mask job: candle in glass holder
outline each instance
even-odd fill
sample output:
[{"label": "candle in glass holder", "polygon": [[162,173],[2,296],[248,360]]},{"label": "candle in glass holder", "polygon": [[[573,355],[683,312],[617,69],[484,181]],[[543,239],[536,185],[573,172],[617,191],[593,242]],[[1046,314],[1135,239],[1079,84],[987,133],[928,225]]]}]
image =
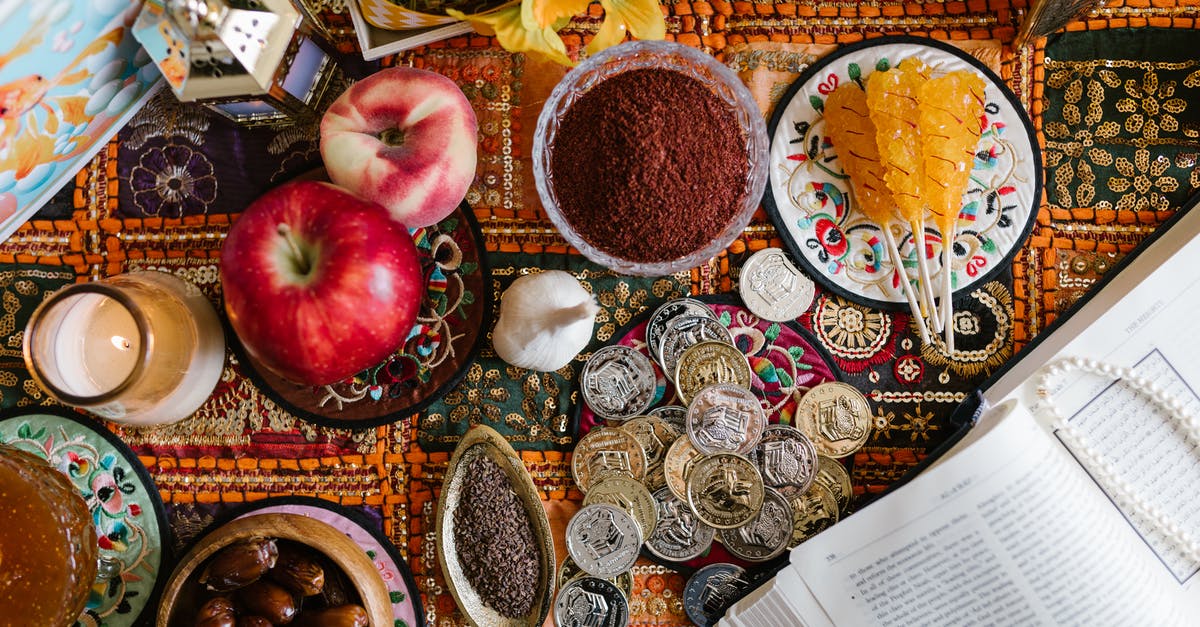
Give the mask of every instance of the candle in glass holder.
[{"label": "candle in glass holder", "polygon": [[0,443],[0,541],[0,625],[34,625],[52,627],[66,627],[73,624],[84,609],[90,588],[97,575],[97,540],[90,509],[67,477],[38,457]]},{"label": "candle in glass holder", "polygon": [[48,394],[63,403],[80,407],[111,420],[133,424],[162,424],[178,421],[194,413],[210,395],[220,377],[224,360],[224,335],[214,308],[195,286],[162,272],[134,272],[95,282],[71,285],[57,292],[36,309],[24,333],[24,359],[34,379]]}]

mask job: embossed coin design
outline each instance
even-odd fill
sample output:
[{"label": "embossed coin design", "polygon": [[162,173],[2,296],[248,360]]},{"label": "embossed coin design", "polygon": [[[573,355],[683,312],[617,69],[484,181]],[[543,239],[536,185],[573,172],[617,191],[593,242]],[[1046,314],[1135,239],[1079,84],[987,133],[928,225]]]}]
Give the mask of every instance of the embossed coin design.
[{"label": "embossed coin design", "polygon": [[682,502],[687,502],[687,480],[694,461],[702,455],[692,444],[689,437],[680,437],[669,447],[664,459],[664,474],[668,489]]},{"label": "embossed coin design", "polygon": [[688,406],[687,435],[696,449],[703,453],[730,452],[747,455],[758,443],[767,425],[767,417],[758,398],[746,388],[731,384],[717,384],[702,388]]},{"label": "embossed coin design", "polygon": [[709,550],[715,535],[715,529],[703,523],[686,504],[674,496],[668,488],[664,487],[655,492],[653,496],[657,504],[658,514],[658,524],[654,532],[646,541],[646,548],[654,555],[670,561],[682,562],[701,556]]},{"label": "embossed coin design", "polygon": [[557,627],[625,627],[629,622],[629,608],[627,600],[613,583],[597,577],[581,577],[571,581],[560,590],[556,598],[554,610],[554,621]]},{"label": "embossed coin design", "polygon": [[764,487],[758,470],[747,458],[731,453],[718,453],[700,457],[695,461],[687,483],[687,503],[703,523],[718,529],[735,528],[748,522],[760,511],[764,496]]},{"label": "embossed coin design", "polygon": [[632,348],[621,345],[610,345],[595,351],[587,361],[581,374],[580,383],[584,401],[597,415],[610,420],[623,420],[643,413],[653,401],[657,384],[655,372],[649,358]]},{"label": "embossed coin design", "polygon": [[793,514],[791,505],[786,497],[774,489],[766,488],[763,504],[759,514],[746,524],[734,529],[722,529],[719,533],[721,542],[731,554],[746,560],[758,562],[770,560],[783,553],[792,538],[793,532]]},{"label": "embossed coin design", "polygon": [[[582,577],[590,576],[578,566],[568,554],[563,559],[558,571],[556,588],[561,591],[570,581]],[[613,578],[605,579],[615,585],[628,600],[632,594],[633,580],[632,571],[626,571]]]},{"label": "embossed coin design", "polygon": [[669,405],[652,409],[648,411],[648,415],[659,417],[665,420],[677,430],[681,434],[686,432],[686,407],[675,405]]},{"label": "embossed coin design", "polygon": [[812,442],[819,453],[834,458],[840,458],[852,454],[864,445],[871,432],[871,409],[865,397],[854,387],[842,382],[827,382],[810,389],[799,401],[795,413],[797,425]]},{"label": "embossed coin design", "polygon": [[803,495],[791,499],[791,504],[793,515],[792,536],[787,548],[793,548],[814,535],[834,524],[839,520],[838,506],[835,498],[822,484],[815,482]]},{"label": "embossed coin design", "polygon": [[661,364],[665,375],[673,381],[676,375],[678,361],[687,349],[702,342],[717,342],[733,346],[733,340],[729,331],[714,318],[691,316],[683,316],[672,321],[660,341]]},{"label": "embossed coin design", "polygon": [[603,578],[611,578],[631,568],[636,561],[643,539],[638,525],[632,517],[620,508],[606,503],[600,503],[583,507],[570,519],[566,531],[566,544],[569,553],[579,567],[592,576]]},{"label": "embossed coin design", "polygon": [[759,468],[766,486],[780,491],[785,496],[794,496],[804,493],[812,483],[818,471],[818,457],[815,447],[803,433],[794,427],[783,425],[771,425],[766,428],[760,441],[750,456]]},{"label": "embossed coin design", "polygon": [[648,320],[645,330],[645,340],[651,354],[662,366],[661,343],[662,337],[672,321],[677,318],[685,316],[716,318],[715,313],[705,303],[689,298],[679,298],[665,302],[657,308]]},{"label": "embossed coin design", "polygon": [[833,495],[837,502],[839,513],[845,513],[849,507],[853,494],[850,475],[843,464],[837,460],[823,455],[818,455],[818,469],[815,481],[828,489]]},{"label": "embossed coin design", "polygon": [[681,436],[681,432],[661,418],[653,416],[640,416],[629,420],[619,427],[634,436],[641,444],[647,460],[647,470],[644,482],[649,490],[653,491],[665,485],[664,466],[664,460],[667,449],[675,440]]},{"label": "embossed coin design", "polygon": [[717,384],[730,384],[749,389],[751,382],[751,370],[746,356],[738,349],[730,344],[712,341],[706,341],[691,346],[681,355],[676,366],[675,381],[677,394],[684,403],[690,404],[693,397],[703,388]]},{"label": "embossed coin design", "polygon": [[583,502],[583,507],[599,503],[606,503],[620,508],[632,517],[638,525],[644,539],[654,532],[657,522],[657,507],[652,495],[643,484],[630,477],[621,475],[612,475],[595,482],[588,491]]},{"label": "embossed coin design", "polygon": [[706,566],[696,571],[685,585],[683,597],[684,609],[689,619],[695,624],[701,627],[710,627],[718,622],[730,605],[752,586],[741,566],[725,563],[718,563]]},{"label": "embossed coin design", "polygon": [[768,321],[781,322],[793,320],[807,311],[815,296],[815,283],[790,262],[784,251],[778,248],[767,248],[756,253],[747,259],[741,269],[738,284],[739,293],[749,310],[757,316]]},{"label": "embossed coin design", "polygon": [[616,428],[602,428],[593,430],[580,439],[575,448],[572,458],[572,475],[579,489],[586,493],[593,482],[613,474],[624,474],[640,481],[644,478],[646,470],[646,460],[641,445],[634,436],[627,432]]}]

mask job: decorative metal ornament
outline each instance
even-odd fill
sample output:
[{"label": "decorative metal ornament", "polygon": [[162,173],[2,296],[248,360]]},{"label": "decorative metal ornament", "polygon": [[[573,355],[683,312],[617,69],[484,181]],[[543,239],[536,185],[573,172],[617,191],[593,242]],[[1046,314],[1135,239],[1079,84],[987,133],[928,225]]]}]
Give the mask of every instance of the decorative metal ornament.
[{"label": "decorative metal ornament", "polygon": [[307,14],[289,0],[146,0],[132,32],[155,62],[180,101],[201,103],[232,121],[246,126],[277,125],[316,121],[320,116],[339,68],[327,52],[318,27],[303,18]]}]

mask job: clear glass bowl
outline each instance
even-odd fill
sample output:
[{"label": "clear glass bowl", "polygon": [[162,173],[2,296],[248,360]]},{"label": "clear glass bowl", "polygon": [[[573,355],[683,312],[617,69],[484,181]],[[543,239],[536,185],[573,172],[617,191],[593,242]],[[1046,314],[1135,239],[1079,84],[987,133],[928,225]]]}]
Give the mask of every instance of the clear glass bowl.
[{"label": "clear glass bowl", "polygon": [[[728,246],[745,228],[762,198],[768,176],[768,136],[763,116],[749,91],[733,71],[710,56],[685,45],[663,41],[632,41],[610,48],[590,58],[567,74],[552,91],[538,118],[532,154],[536,189],[548,216],[565,239],[590,260],[623,274],[643,276],[659,276],[693,268],[713,257]],[[624,72],[643,69],[664,69],[677,71],[698,81],[730,107],[744,140],[748,165],[741,207],[721,233],[705,246],[676,259],[658,262],[642,262],[622,259],[600,249],[583,239],[568,221],[559,208],[550,168],[557,131],[568,110],[587,92],[605,80]]]}]

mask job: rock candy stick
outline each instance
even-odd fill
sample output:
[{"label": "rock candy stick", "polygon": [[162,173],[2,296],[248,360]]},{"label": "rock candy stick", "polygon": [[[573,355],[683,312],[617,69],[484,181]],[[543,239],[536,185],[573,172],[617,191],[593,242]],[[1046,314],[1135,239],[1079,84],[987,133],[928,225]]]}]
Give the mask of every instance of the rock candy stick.
[{"label": "rock candy stick", "polygon": [[981,131],[981,121],[984,111],[984,82],[977,73],[970,71],[955,71],[926,81],[920,88],[918,124],[920,129],[920,148],[923,162],[922,193],[928,200],[930,210],[936,218],[943,242],[942,309],[947,350],[952,354],[954,350],[951,293],[952,249],[963,196],[968,184]]},{"label": "rock candy stick", "polygon": [[877,224],[883,233],[892,264],[899,276],[900,282],[924,343],[930,343],[930,336],[915,293],[906,273],[891,229],[895,201],[883,178],[885,169],[880,159],[876,141],[876,130],[869,115],[866,93],[853,83],[845,83],[829,95],[824,107],[825,131],[831,139],[845,172],[849,177],[857,205],[866,217]]},{"label": "rock candy stick", "polygon": [[898,213],[911,228],[918,265],[922,301],[934,324],[935,330],[940,330],[940,320],[934,300],[925,253],[926,249],[924,227],[925,203],[921,195],[922,170],[923,166],[919,145],[918,106],[919,87],[928,77],[928,68],[919,59],[907,59],[891,71],[873,72],[867,79],[867,102],[871,120],[876,129],[877,148],[885,168],[884,179],[895,200]]}]

